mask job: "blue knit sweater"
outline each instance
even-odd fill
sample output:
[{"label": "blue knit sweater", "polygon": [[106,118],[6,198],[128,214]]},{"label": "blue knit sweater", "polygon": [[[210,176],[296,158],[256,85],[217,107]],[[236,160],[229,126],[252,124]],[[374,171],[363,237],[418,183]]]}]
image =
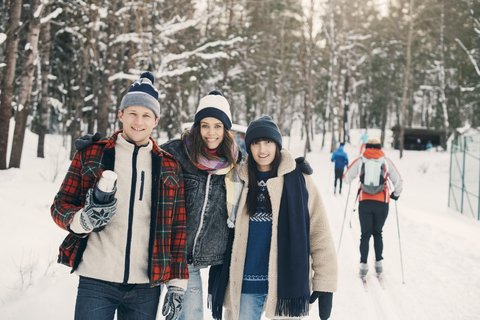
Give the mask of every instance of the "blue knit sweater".
[{"label": "blue knit sweater", "polygon": [[242,289],[242,293],[257,293],[268,294],[268,268],[270,248],[272,232],[272,212],[267,212],[266,202],[268,195],[266,185],[270,172],[261,172],[257,171],[257,179],[259,188],[257,190],[257,203],[255,215],[250,217],[249,224],[249,230],[243,280]]}]

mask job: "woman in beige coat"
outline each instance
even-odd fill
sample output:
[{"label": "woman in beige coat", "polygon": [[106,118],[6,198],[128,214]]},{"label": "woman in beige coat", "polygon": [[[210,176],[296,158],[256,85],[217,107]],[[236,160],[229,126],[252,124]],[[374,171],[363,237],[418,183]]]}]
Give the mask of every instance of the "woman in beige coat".
[{"label": "woman in beige coat", "polygon": [[239,172],[239,176],[244,182],[244,187],[240,201],[232,250],[229,277],[224,303],[226,319],[237,320],[247,319],[251,320],[260,319],[263,313],[270,319],[300,318],[308,315],[309,305],[318,298],[320,319],[324,320],[329,318],[332,306],[332,296],[337,287],[337,258],[326,212],[319,192],[311,176],[301,172],[301,164],[297,164],[288,150],[282,148],[282,137],[277,126],[270,117],[265,116],[252,122],[247,129],[245,140],[249,155],[245,164]]}]

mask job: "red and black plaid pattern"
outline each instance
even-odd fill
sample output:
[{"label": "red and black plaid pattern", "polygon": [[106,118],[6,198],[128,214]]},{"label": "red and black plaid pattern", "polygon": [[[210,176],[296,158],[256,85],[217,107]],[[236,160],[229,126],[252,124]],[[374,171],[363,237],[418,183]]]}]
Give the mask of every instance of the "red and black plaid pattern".
[{"label": "red and black plaid pattern", "polygon": [[[186,258],[186,221],[183,178],[181,167],[175,159],[168,154],[162,151],[152,139],[153,144],[152,159],[153,184],[152,203],[152,221],[150,238],[149,271],[150,284],[153,286],[161,284],[171,279],[188,279],[188,272]],[[122,131],[118,131],[108,139],[96,142],[88,148],[77,153],[74,158],[51,208],[51,213],[54,220],[61,228],[69,231],[69,225],[75,213],[83,208],[87,191],[93,187],[105,169],[110,169],[107,164],[114,161],[114,147],[117,136]],[[60,248],[58,262],[70,266],[73,272],[81,259],[89,234],[78,235],[71,232],[65,239]]]}]

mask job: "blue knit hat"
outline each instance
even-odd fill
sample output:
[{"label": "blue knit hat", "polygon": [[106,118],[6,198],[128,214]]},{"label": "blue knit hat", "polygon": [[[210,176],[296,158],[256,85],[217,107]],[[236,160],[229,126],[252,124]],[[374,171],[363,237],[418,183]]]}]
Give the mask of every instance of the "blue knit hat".
[{"label": "blue knit hat", "polygon": [[154,76],[151,72],[145,72],[141,74],[140,79],[131,85],[127,93],[123,98],[121,103],[120,110],[121,111],[130,106],[142,106],[148,108],[153,111],[156,117],[159,118],[160,116],[160,105],[158,101],[158,97],[159,95],[157,89],[153,86],[155,81]]},{"label": "blue knit hat", "polygon": [[200,121],[204,118],[208,117],[212,117],[221,120],[227,130],[231,130],[232,124],[230,106],[228,102],[221,92],[217,90],[214,90],[209,92],[206,96],[200,99],[199,105],[196,112],[194,120],[194,127],[200,124]]},{"label": "blue knit hat", "polygon": [[260,118],[251,122],[248,127],[246,132],[245,139],[245,144],[248,152],[250,155],[250,146],[253,140],[257,138],[268,138],[276,142],[280,150],[282,149],[282,136],[276,123],[268,116],[264,116]]}]

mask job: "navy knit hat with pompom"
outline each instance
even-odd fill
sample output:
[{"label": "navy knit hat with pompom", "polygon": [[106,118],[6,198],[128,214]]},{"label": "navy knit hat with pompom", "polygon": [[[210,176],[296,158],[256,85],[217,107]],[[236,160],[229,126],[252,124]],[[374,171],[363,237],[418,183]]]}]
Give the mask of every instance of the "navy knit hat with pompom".
[{"label": "navy knit hat with pompom", "polygon": [[210,117],[216,118],[222,122],[227,130],[231,130],[232,124],[230,106],[228,102],[221,92],[217,90],[213,90],[201,99],[195,115],[194,122],[194,127],[200,124],[200,122],[203,118]]},{"label": "navy knit hat with pompom", "polygon": [[248,152],[250,155],[250,146],[253,140],[257,138],[267,138],[273,140],[277,144],[279,149],[282,150],[282,136],[278,127],[276,123],[268,116],[264,116],[260,118],[251,122],[248,127],[246,132],[245,139],[245,144]]},{"label": "navy knit hat with pompom", "polygon": [[154,82],[155,80],[154,75],[150,72],[145,72],[141,74],[140,79],[131,85],[127,93],[123,98],[121,103],[120,110],[121,111],[130,106],[142,106],[148,108],[154,112],[156,118],[160,118],[160,105],[158,101],[158,97],[159,95],[157,90],[154,86]]}]

